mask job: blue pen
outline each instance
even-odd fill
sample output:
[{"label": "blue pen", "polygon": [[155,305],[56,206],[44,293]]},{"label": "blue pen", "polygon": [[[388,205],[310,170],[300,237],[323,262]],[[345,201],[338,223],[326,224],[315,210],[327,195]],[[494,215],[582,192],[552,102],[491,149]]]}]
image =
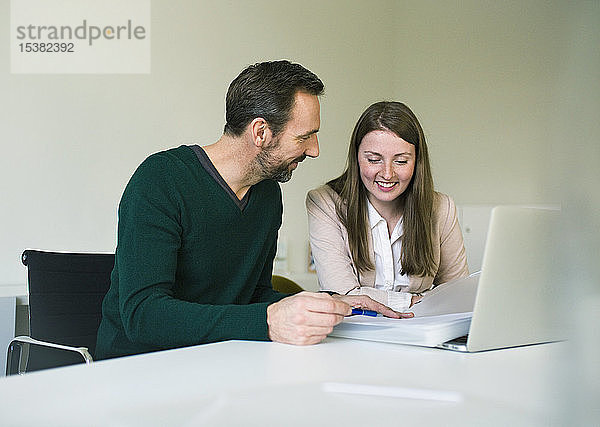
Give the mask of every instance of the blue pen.
[{"label": "blue pen", "polygon": [[353,308],[352,311],[352,315],[362,315],[374,317],[378,316],[376,311],[369,310],[365,310],[358,308]]}]

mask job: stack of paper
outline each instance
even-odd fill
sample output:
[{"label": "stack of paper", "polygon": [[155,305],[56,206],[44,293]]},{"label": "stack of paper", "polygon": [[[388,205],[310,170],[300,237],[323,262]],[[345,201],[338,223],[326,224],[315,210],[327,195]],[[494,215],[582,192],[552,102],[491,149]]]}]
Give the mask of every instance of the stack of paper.
[{"label": "stack of paper", "polygon": [[442,343],[467,334],[470,326],[479,276],[479,271],[466,278],[456,280],[438,286],[431,291],[427,292],[421,301],[409,310],[415,314],[415,318],[401,319],[393,319],[380,316],[372,317],[359,315],[345,318],[343,322],[335,327],[330,336],[384,342],[425,346],[435,346]]},{"label": "stack of paper", "polygon": [[340,324],[336,326],[330,336],[384,342],[428,346],[435,346],[446,341],[459,337],[468,333],[472,312],[458,313],[435,316],[418,317],[406,319],[394,319],[383,317],[354,316],[347,318]]}]

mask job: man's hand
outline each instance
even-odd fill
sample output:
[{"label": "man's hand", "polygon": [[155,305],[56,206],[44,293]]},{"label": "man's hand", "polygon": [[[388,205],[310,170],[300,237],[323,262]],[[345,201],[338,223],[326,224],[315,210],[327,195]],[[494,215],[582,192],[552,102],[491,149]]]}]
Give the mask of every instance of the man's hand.
[{"label": "man's hand", "polygon": [[273,341],[298,345],[306,345],[320,343],[332,331],[334,326],[340,323],[346,316],[351,314],[352,306],[338,298],[334,298],[327,294],[319,293],[302,292],[281,300],[267,307],[267,322],[269,330],[269,338]]},{"label": "man's hand", "polygon": [[413,313],[399,313],[365,295],[348,296],[336,295],[332,296],[322,293],[302,292],[283,299],[267,307],[267,322],[269,330],[269,337],[272,341],[300,345],[306,345],[319,343],[332,331],[334,326],[342,322],[345,316],[350,315],[353,307],[376,311],[387,317],[396,318],[408,318],[413,317]]},{"label": "man's hand", "polygon": [[403,313],[397,312],[365,295],[333,295],[334,298],[345,302],[353,307],[375,311],[387,317],[394,318],[409,318],[414,317],[414,314],[410,312]]}]

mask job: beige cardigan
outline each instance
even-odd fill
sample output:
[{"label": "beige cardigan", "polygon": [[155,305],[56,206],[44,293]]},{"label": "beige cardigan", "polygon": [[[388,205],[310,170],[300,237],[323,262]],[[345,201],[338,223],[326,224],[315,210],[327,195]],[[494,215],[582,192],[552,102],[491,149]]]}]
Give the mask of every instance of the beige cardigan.
[{"label": "beige cardigan", "polygon": [[[347,231],[338,218],[334,204],[340,198],[329,186],[325,185],[308,192],[306,203],[309,221],[309,237],[321,290],[329,290],[344,294],[357,287],[374,287],[375,270],[367,271],[359,275],[350,254]],[[426,291],[439,284],[469,275],[462,235],[458,222],[455,204],[449,196],[436,192],[434,200],[434,227],[433,238],[436,243],[434,247],[434,258],[437,268],[436,276],[409,276],[408,292],[419,293]],[[374,259],[371,233],[369,228],[369,245],[372,259]]]}]

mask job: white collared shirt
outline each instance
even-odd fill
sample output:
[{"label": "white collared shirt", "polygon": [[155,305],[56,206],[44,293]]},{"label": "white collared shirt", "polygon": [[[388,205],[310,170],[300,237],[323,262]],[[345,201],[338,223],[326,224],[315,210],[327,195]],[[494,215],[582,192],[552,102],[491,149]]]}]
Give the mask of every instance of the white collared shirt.
[{"label": "white collared shirt", "polygon": [[375,289],[387,292],[387,305],[391,308],[397,311],[404,311],[408,309],[411,301],[412,295],[406,292],[409,285],[409,277],[401,272],[401,252],[403,228],[403,218],[400,218],[390,236],[388,232],[388,226],[386,221],[377,211],[367,199],[369,225],[370,225],[372,235],[375,260]]}]

